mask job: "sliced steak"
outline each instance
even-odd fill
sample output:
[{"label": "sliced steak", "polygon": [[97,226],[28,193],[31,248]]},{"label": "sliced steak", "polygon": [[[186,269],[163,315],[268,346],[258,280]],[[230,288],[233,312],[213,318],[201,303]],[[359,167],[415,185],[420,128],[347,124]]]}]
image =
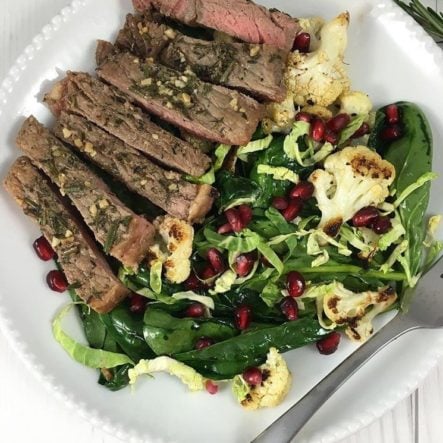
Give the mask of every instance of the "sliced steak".
[{"label": "sliced steak", "polygon": [[114,88],[85,73],[74,73],[70,72],[65,79],[55,85],[51,91],[45,96],[45,101],[56,116],[63,110],[80,115],[89,120],[134,148],[139,150],[167,166],[194,176],[200,176],[210,167],[211,161],[209,157],[194,147],[156,125],[138,108],[131,105],[126,97]]},{"label": "sliced steak", "polygon": [[233,145],[242,145],[249,142],[263,114],[263,106],[253,99],[233,90],[203,82],[190,71],[182,73],[151,61],[145,62],[126,52],[111,56],[97,70],[99,77],[115,86],[128,95],[138,104],[154,114],[196,136],[210,140]]},{"label": "sliced steak", "polygon": [[5,188],[18,203],[26,215],[38,224],[45,237],[52,245],[58,257],[59,262],[70,285],[74,286],[78,296],[99,313],[105,313],[111,310],[122,300],[127,296],[130,291],[124,287],[112,272],[111,268],[87,231],[66,206],[59,195],[52,189],[47,180],[31,163],[27,157],[20,157],[12,166],[4,182]]},{"label": "sliced steak", "polygon": [[123,204],[110,190],[104,182],[98,177],[69,149],[64,145],[47,129],[43,126],[33,117],[29,117],[25,122],[19,132],[17,139],[17,144],[48,177],[59,187],[62,194],[68,196],[82,216],[85,222],[94,234],[96,239],[103,247],[105,251],[119,260],[127,267],[136,268],[146,254],[148,247],[153,241],[155,229],[149,221],[137,215]]},{"label": "sliced steak", "polygon": [[[284,51],[272,46],[255,44],[214,41],[207,41],[186,36],[164,24],[156,23],[147,15],[136,17],[129,13],[124,27],[120,32],[116,41],[116,46],[121,49],[129,51],[142,58],[148,58],[159,59],[161,63],[174,69],[183,72],[189,68],[202,80],[242,90],[256,97],[273,101],[282,101],[287,94],[283,82],[283,76],[286,66],[286,59],[287,55]],[[97,59],[103,61],[103,43],[97,49]],[[109,46],[106,46],[108,56],[110,52]]]},{"label": "sliced steak", "polygon": [[292,47],[296,34],[301,30],[297,20],[275,9],[268,9],[249,0],[132,0],[137,11],[142,12],[147,10],[154,9],[166,16],[192,26],[202,26],[220,31],[250,43],[264,43],[278,47],[288,52]]},{"label": "sliced steak", "polygon": [[182,179],[179,173],[171,171],[167,171],[153,163],[144,155],[85,119],[79,116],[62,112],[54,129],[55,135],[89,158],[93,162],[121,181],[131,190],[145,197],[174,217],[193,222],[201,221],[210,209],[213,203],[215,190],[211,186],[192,184]]}]

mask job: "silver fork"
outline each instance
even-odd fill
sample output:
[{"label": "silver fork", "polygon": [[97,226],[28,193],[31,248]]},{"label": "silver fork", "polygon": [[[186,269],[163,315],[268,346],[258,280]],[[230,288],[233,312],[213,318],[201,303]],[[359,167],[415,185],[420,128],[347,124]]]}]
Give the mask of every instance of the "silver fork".
[{"label": "silver fork", "polygon": [[369,340],[346,359],[334,370],[315,386],[297,403],[293,406],[253,440],[253,443],[289,443],[313,415],[345,381],[382,348],[408,331],[421,328],[438,328],[443,327],[443,261],[441,258],[434,266],[419,282],[411,305],[407,314],[398,314]]}]

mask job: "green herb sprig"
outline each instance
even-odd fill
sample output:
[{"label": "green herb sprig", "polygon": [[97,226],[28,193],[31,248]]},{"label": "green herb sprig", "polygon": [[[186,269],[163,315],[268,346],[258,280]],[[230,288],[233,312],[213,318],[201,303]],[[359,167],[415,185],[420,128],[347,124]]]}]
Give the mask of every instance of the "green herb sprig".
[{"label": "green herb sprig", "polygon": [[400,6],[403,9],[410,15],[433,37],[438,40],[443,40],[443,13],[438,13],[430,7],[426,7],[418,0],[411,0],[409,4],[407,4],[400,0],[394,0],[396,4]]}]

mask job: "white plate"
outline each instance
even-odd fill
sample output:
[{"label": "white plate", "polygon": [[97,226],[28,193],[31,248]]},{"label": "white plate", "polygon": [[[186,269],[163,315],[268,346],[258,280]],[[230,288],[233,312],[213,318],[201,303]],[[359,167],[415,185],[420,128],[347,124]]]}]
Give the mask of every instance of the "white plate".
[{"label": "white plate", "polygon": [[[234,401],[227,387],[216,397],[205,393],[189,394],[179,382],[166,376],[142,380],[133,393],[128,389],[113,394],[98,385],[96,372],[74,363],[54,341],[51,335],[50,322],[55,312],[68,298],[50,293],[43,279],[50,266],[39,261],[30,246],[39,234],[35,226],[23,216],[11,199],[0,192],[0,277],[1,281],[0,308],[0,326],[12,346],[35,375],[62,400],[90,421],[126,441],[197,442],[237,443],[250,440],[287,409],[352,351],[353,345],[345,341],[338,352],[328,357],[320,356],[312,346],[286,354],[294,376],[294,386],[286,401],[278,408],[251,413],[241,410]],[[346,8],[352,13],[347,59],[354,88],[367,91],[376,105],[403,99],[417,102],[424,108],[432,124],[435,140],[435,170],[442,173],[443,126],[439,120],[443,114],[443,55],[423,30],[391,3],[381,3],[375,0],[318,0],[311,2],[288,0],[269,0],[262,3],[287,11],[295,16],[320,15],[330,19]],[[45,122],[51,122],[50,114],[40,101],[44,91],[67,70],[93,70],[95,38],[112,39],[123,22],[124,16],[130,9],[130,0],[76,0],[49,23],[20,57],[0,89],[0,176],[4,177],[6,170],[18,153],[13,140],[23,117],[32,113]],[[368,424],[409,394],[427,374],[443,350],[443,331],[421,331],[408,335],[381,353],[350,380],[317,414],[300,435],[300,441],[333,442]],[[434,191],[431,205],[431,213],[443,212],[443,200]],[[432,186],[434,190],[441,189],[443,183],[441,179]],[[78,324],[72,327],[80,332]]]}]

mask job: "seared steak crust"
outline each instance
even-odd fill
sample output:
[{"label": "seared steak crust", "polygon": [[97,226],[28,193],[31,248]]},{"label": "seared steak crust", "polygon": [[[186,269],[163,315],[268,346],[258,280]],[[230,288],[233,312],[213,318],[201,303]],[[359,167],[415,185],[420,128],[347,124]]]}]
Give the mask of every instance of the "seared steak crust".
[{"label": "seared steak crust", "polygon": [[80,213],[88,226],[93,232],[97,241],[104,247],[105,252],[110,254],[119,260],[127,267],[136,268],[146,254],[148,246],[152,243],[155,232],[153,225],[145,219],[137,215],[123,204],[109,189],[106,184],[89,169],[86,164],[82,161],[65,146],[47,129],[33,117],[29,117],[22,126],[17,137],[17,144],[50,179],[59,187],[62,194],[68,196]]},{"label": "seared steak crust", "polygon": [[47,180],[31,163],[27,157],[20,157],[12,166],[4,182],[5,188],[18,203],[26,215],[38,224],[45,237],[52,245],[57,255],[60,264],[70,285],[74,287],[78,296],[99,313],[105,313],[111,310],[122,300],[127,296],[130,291],[124,287],[112,272],[109,265],[86,230],[65,205],[58,194],[52,189]]},{"label": "seared steak crust", "polygon": [[[200,220],[211,208],[213,200],[213,190],[211,186],[192,184],[182,179],[177,172],[167,171],[153,163],[145,156],[120,140],[104,131],[82,117],[62,112],[54,129],[55,135],[86,156],[93,162],[124,183],[128,188],[145,197],[174,217],[192,222]],[[206,195],[204,201],[197,201],[198,195]],[[193,218],[197,215],[197,220]]]},{"label": "seared steak crust", "polygon": [[[113,87],[105,84],[88,74],[70,72],[65,79],[58,83],[45,97],[45,101],[56,116],[62,111],[77,114],[89,120],[134,148],[143,152],[152,158],[169,167],[194,176],[200,176],[209,168],[211,161],[208,156],[189,144],[164,130],[155,124],[138,108],[129,103],[128,98]],[[133,63],[134,56],[130,62]]]},{"label": "seared steak crust", "polygon": [[144,61],[129,53],[123,52],[109,57],[97,70],[99,77],[113,85],[129,96],[138,104],[159,117],[197,136],[222,143],[233,145],[242,145],[249,142],[263,114],[263,106],[251,98],[241,93],[201,81],[192,71],[180,72],[150,61]]}]

